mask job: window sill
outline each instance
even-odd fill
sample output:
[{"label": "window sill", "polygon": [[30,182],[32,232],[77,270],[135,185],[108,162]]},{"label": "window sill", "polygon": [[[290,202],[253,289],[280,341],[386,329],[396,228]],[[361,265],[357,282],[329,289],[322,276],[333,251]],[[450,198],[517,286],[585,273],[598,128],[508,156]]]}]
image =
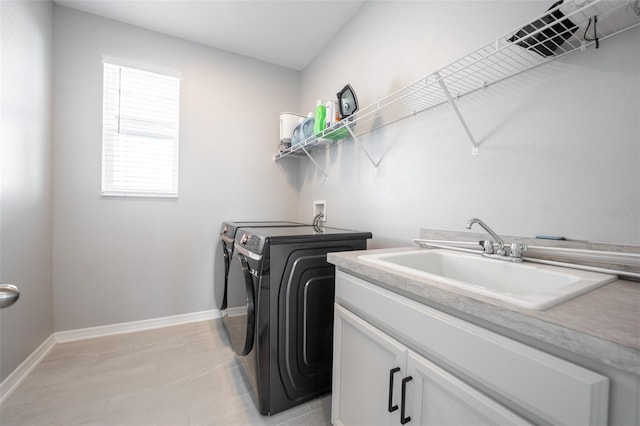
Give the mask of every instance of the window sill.
[{"label": "window sill", "polygon": [[106,197],[111,198],[115,197],[134,198],[159,198],[178,199],[178,193],[162,193],[140,192],[129,192],[107,191],[103,191],[101,194],[102,197]]}]

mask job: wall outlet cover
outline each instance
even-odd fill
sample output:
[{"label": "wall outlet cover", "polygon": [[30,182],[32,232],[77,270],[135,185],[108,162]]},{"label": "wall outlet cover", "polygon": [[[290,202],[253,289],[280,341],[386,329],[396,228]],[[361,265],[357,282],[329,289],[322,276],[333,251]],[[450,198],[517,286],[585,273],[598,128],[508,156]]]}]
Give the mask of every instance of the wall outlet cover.
[{"label": "wall outlet cover", "polygon": [[327,220],[327,209],[326,200],[317,200],[313,202],[313,218],[314,218],[320,213],[324,214],[323,215],[319,220],[319,222],[326,222]]}]

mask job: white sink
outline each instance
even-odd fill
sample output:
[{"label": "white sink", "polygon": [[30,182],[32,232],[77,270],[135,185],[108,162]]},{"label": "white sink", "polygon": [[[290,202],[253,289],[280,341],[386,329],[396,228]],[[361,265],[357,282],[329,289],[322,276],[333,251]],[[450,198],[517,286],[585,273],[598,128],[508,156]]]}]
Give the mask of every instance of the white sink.
[{"label": "white sink", "polygon": [[483,257],[479,254],[464,253],[438,249],[423,249],[403,252],[364,255],[358,256],[361,261],[379,265],[399,271],[412,274],[479,294],[492,297],[520,307],[537,310],[545,309],[616,280],[617,276],[606,274],[525,262],[515,263]]}]

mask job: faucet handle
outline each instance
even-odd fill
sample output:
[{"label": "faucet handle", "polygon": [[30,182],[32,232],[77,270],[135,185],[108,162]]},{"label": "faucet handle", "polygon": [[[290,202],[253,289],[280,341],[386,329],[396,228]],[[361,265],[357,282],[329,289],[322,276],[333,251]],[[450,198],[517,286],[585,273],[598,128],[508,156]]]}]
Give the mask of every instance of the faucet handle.
[{"label": "faucet handle", "polygon": [[527,251],[528,247],[526,243],[522,243],[512,242],[510,248],[510,256],[516,258],[521,258],[522,256],[522,252]]},{"label": "faucet handle", "polygon": [[488,254],[492,254],[494,253],[493,244],[494,244],[493,241],[489,240],[480,240],[479,243],[479,245],[483,247],[484,251],[484,253]]}]

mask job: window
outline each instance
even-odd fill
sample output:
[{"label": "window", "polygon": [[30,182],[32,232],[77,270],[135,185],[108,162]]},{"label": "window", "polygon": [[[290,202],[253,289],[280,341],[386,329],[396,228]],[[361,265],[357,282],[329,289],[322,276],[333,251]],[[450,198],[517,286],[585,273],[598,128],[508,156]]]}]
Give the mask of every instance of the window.
[{"label": "window", "polygon": [[160,74],[104,62],[103,113],[102,166],[102,195],[113,196],[141,196],[178,197],[179,100],[180,79],[175,76]]}]

